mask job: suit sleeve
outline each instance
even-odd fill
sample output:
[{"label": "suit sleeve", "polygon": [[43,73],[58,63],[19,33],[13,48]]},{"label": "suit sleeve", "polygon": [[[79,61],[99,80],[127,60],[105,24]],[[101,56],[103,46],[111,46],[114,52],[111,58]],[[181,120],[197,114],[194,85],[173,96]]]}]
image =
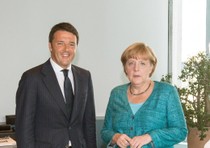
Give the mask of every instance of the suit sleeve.
[{"label": "suit sleeve", "polygon": [[19,83],[18,89],[16,93],[16,120],[15,127],[16,133],[17,147],[26,148],[33,148],[35,147],[34,142],[34,124],[35,116],[36,108],[35,110],[36,104],[36,87],[35,80],[27,76],[26,73],[24,73],[21,78],[21,79]]},{"label": "suit sleeve", "polygon": [[84,120],[85,124],[84,122],[84,130],[86,141],[87,147],[90,148],[88,147],[92,148],[96,148],[97,147],[96,144],[96,119],[95,110],[94,99],[94,95],[92,81],[90,73],[89,72],[88,79],[88,86],[87,99],[85,111]]}]

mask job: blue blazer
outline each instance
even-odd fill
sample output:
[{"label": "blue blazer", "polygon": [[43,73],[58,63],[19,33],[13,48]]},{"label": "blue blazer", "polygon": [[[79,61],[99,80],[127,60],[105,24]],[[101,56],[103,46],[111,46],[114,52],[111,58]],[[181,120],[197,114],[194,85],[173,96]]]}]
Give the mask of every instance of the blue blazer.
[{"label": "blue blazer", "polygon": [[47,62],[41,65],[24,72],[19,83],[19,86],[16,95],[16,123],[15,127],[16,131],[17,148],[64,148],[68,143],[70,138],[73,147],[78,148],[96,148],[96,139],[95,114],[94,99],[92,82],[90,72],[86,70],[80,68],[72,64],[72,70],[74,78],[75,86],[75,95],[73,109],[70,121],[68,116],[63,96],[61,91],[54,71],[49,60]]},{"label": "blue blazer", "polygon": [[[148,99],[144,103],[138,111],[134,115],[130,107],[127,96],[127,91],[129,84],[122,85],[117,87],[112,90],[106,112],[103,128],[101,132],[102,139],[107,143],[109,143],[115,133],[122,133],[126,134],[130,137],[139,136],[139,135],[148,134],[152,137],[153,143],[155,148],[172,148],[176,144],[182,141],[186,138],[187,132],[186,122],[184,116],[182,108],[178,94],[176,88],[168,84],[155,81],[154,89]],[[151,143],[141,147],[144,148],[153,148]]]}]

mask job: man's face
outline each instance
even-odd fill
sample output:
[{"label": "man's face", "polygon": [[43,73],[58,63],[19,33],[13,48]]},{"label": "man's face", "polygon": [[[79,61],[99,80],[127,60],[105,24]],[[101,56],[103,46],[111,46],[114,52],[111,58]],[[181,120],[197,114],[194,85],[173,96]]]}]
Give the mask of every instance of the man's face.
[{"label": "man's face", "polygon": [[77,39],[75,35],[69,32],[65,31],[57,31],[56,33],[55,31],[54,37],[51,44],[50,42],[49,44],[49,48],[51,53],[51,57],[53,60],[55,62],[60,66],[63,68],[67,68],[70,64],[74,58],[76,52],[77,44]]}]

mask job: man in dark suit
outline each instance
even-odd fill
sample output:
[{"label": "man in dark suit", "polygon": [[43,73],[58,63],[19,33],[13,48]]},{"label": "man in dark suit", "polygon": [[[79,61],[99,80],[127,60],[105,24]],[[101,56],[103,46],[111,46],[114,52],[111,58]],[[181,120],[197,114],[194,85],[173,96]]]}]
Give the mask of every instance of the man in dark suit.
[{"label": "man in dark suit", "polygon": [[[96,120],[95,115],[94,97],[91,76],[90,72],[74,65],[71,65],[75,55],[79,39],[79,36],[76,28],[69,23],[64,22],[55,25],[51,30],[49,36],[49,49],[51,53],[51,58],[44,63],[25,72],[22,75],[16,95],[16,126],[15,124],[17,145],[18,148],[65,148],[69,147],[78,148],[96,148],[96,128],[95,124]],[[63,69],[67,69],[68,73],[68,78],[70,81],[72,87],[73,95],[70,97],[71,103],[67,103],[67,97],[65,97],[66,90],[64,88],[64,82],[65,78],[63,73]]]}]

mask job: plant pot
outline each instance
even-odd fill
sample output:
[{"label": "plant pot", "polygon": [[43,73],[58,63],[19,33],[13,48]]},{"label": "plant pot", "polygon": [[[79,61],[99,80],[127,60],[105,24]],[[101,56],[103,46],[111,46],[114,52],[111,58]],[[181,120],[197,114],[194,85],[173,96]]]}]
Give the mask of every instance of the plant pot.
[{"label": "plant pot", "polygon": [[204,148],[204,146],[210,139],[210,127],[208,127],[208,131],[206,133],[207,135],[205,139],[204,140],[200,140],[199,134],[200,132],[196,129],[198,128],[189,128],[189,131],[187,139],[188,147],[189,148]]}]

